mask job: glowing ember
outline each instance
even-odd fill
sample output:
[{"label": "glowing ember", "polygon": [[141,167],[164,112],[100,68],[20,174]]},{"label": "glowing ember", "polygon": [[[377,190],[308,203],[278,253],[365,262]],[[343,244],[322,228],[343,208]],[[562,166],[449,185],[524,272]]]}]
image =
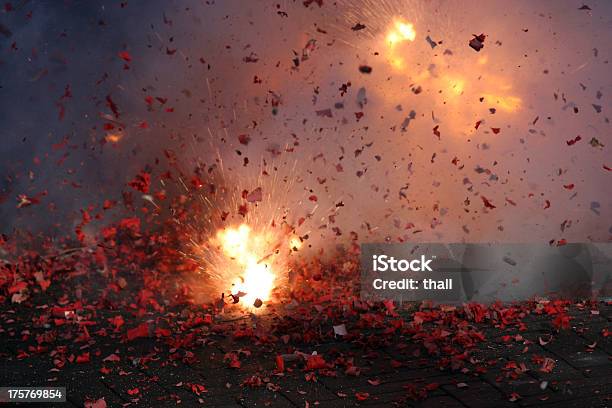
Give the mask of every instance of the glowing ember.
[{"label": "glowing ember", "polygon": [[121,140],[123,135],[119,133],[108,133],[105,138],[106,142],[113,143],[117,143]]}]

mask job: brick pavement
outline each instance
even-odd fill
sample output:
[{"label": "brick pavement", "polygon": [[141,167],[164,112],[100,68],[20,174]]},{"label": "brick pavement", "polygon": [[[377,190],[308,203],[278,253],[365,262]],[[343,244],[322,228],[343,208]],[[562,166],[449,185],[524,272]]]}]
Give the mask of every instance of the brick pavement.
[{"label": "brick pavement", "polygon": [[[360,370],[357,376],[346,375],[340,371],[334,375],[316,374],[316,381],[305,379],[307,372],[299,365],[281,374],[275,374],[275,356],[279,353],[277,344],[255,344],[248,338],[238,340],[203,328],[199,333],[202,341],[187,349],[169,347],[154,337],[140,338],[130,342],[119,342],[111,337],[95,337],[95,341],[85,342],[71,352],[90,351],[92,362],[85,364],[70,363],[59,369],[54,365],[53,358],[44,353],[17,359],[26,344],[32,348],[37,332],[27,324],[26,310],[3,311],[1,354],[3,362],[0,372],[0,385],[56,385],[68,388],[68,402],[61,406],[84,406],[85,402],[103,398],[108,406],[168,407],[183,406],[244,407],[341,407],[364,406],[447,407],[604,407],[612,405],[612,339],[601,332],[611,326],[611,306],[601,303],[598,316],[587,310],[571,310],[572,327],[555,334],[550,342],[546,342],[552,332],[549,322],[542,316],[527,316],[529,321],[519,340],[506,338],[506,331],[483,324],[481,328],[488,340],[480,344],[470,353],[474,359],[491,362],[491,368],[486,372],[439,370],[434,359],[426,355],[415,356],[416,349],[409,338],[398,336],[385,344],[374,347],[341,339],[304,346],[302,352],[349,358]],[[241,369],[228,368],[223,356],[235,350],[249,350],[241,359]],[[419,389],[430,386],[423,400],[408,398],[408,383]],[[251,387],[240,385],[253,376],[263,381],[261,386]],[[542,359],[555,363],[550,373],[540,370]],[[100,311],[99,321],[105,321],[118,311]],[[207,389],[198,396],[190,384],[201,384]],[[110,363],[102,360],[112,354],[120,356],[120,361]],[[55,342],[60,345],[65,341],[58,337]],[[368,396],[360,401],[357,395]]]}]

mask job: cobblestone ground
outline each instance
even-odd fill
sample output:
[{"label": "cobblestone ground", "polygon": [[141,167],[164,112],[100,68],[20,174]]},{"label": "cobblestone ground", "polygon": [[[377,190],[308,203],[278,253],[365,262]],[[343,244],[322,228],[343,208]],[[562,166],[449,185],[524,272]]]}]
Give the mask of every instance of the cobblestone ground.
[{"label": "cobblestone ground", "polygon": [[[590,308],[568,308],[570,328],[558,331],[551,325],[549,316],[532,314],[525,317],[520,330],[497,327],[485,324],[475,325],[486,338],[469,351],[469,360],[482,362],[487,369],[476,370],[467,366],[457,370],[439,368],[440,356],[420,355],[412,337],[400,334],[385,337],[385,341],[365,341],[375,338],[376,329],[351,338],[339,336],[327,341],[301,345],[300,351],[306,355],[314,352],[337,365],[308,370],[299,354],[281,338],[252,337],[240,332],[253,327],[252,317],[238,317],[234,322],[211,325],[203,321],[183,329],[180,336],[166,332],[159,326],[152,332],[137,333],[141,321],[156,322],[160,317],[153,313],[138,316],[121,313],[124,327],[135,327],[130,340],[110,334],[117,329],[118,310],[98,310],[74,332],[58,330],[49,324],[37,325],[37,319],[44,310],[22,307],[2,308],[0,384],[4,386],[66,386],[68,401],[60,406],[119,407],[123,406],[302,407],[402,406],[407,407],[604,407],[612,405],[612,341],[609,335],[612,305],[599,303],[597,313]],[[257,318],[256,326],[267,327],[280,321],[278,316],[269,314]],[[413,321],[413,313],[405,311],[399,317],[406,323]],[[337,368],[347,359],[353,369]],[[283,360],[284,369],[279,371],[278,358]],[[178,310],[174,318],[182,320]]]}]

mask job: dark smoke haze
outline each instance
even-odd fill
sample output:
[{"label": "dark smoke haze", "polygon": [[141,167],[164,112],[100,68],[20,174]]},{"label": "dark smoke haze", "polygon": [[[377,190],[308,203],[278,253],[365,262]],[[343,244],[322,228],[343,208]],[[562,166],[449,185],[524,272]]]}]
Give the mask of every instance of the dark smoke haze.
[{"label": "dark smoke haze", "polygon": [[[612,2],[550,1],[382,1],[315,1],[306,6],[302,1],[163,1],[11,1],[0,11],[0,215],[2,233],[24,228],[56,234],[70,232],[80,220],[80,210],[109,198],[116,199],[140,170],[165,162],[164,150],[175,151],[186,173],[215,164],[219,155],[226,172],[239,179],[258,176],[264,159],[281,177],[288,176],[291,201],[285,204],[301,215],[315,210],[308,227],[313,238],[336,237],[342,241],[354,230],[362,240],[547,242],[551,240],[608,241],[612,235],[612,165],[610,129]],[[391,50],[385,37],[397,17],[414,24],[416,38]],[[16,209],[21,194],[40,198],[40,204]],[[468,42],[481,32],[487,36],[480,53],[469,47]],[[249,145],[241,143],[240,135],[248,135]],[[371,67],[372,73],[361,72],[359,66]],[[502,99],[513,101],[507,110]]]}]

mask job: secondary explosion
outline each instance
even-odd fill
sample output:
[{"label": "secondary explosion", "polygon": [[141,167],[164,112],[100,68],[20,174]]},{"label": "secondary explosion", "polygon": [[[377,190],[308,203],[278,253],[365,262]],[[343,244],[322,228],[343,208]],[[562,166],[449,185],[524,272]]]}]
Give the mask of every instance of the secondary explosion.
[{"label": "secondary explosion", "polygon": [[412,23],[408,23],[401,19],[396,19],[392,25],[392,27],[386,35],[385,40],[388,45],[390,57],[389,60],[392,65],[397,68],[401,68],[404,64],[404,60],[402,56],[397,55],[397,50],[400,45],[406,41],[413,42],[416,37],[416,32]]},{"label": "secondary explosion", "polygon": [[502,112],[511,113],[521,108],[522,99],[512,93],[513,87],[511,81],[506,78],[494,74],[485,68],[489,65],[489,57],[481,56],[476,59],[476,70],[473,63],[463,64],[452,58],[453,52],[447,49],[435,54],[437,59],[431,59],[431,63],[425,68],[419,68],[424,59],[422,53],[425,47],[433,49],[443,45],[443,41],[437,42],[427,36],[425,41],[429,46],[413,44],[417,36],[417,32],[414,24],[396,16],[390,24],[383,40],[386,46],[386,60],[395,71],[406,76],[413,82],[412,91],[416,94],[422,93],[423,88],[434,89],[440,94],[445,96],[447,104],[454,109],[450,112],[456,112],[461,116],[473,116],[475,112],[468,111],[459,96],[480,97],[489,104],[494,106]]}]

